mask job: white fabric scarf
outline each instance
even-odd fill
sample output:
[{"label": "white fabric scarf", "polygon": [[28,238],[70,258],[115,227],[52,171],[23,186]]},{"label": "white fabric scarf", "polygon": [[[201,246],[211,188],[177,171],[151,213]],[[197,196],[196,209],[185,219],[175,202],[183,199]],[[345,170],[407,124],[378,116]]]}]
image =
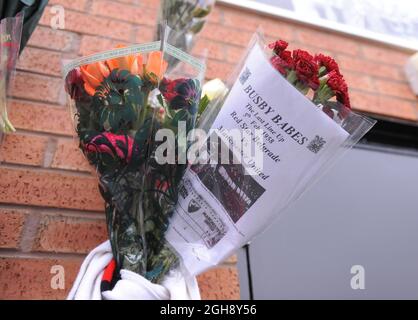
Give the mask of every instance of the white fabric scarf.
[{"label": "white fabric scarf", "polygon": [[106,241],[91,251],[85,259],[69,294],[66,300],[200,300],[200,294],[196,278],[184,274],[178,269],[170,271],[160,285],[152,283],[143,277],[133,272],[126,270],[121,270],[121,279],[116,284],[113,290],[101,292],[100,288],[102,277],[104,270],[113,258],[110,242]]}]

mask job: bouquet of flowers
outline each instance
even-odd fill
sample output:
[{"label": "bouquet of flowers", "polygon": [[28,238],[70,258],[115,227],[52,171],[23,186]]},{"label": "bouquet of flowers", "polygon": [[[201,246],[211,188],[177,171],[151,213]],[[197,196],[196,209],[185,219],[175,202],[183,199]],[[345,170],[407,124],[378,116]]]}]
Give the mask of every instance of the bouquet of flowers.
[{"label": "bouquet of flowers", "polygon": [[[160,21],[165,21],[169,27],[175,31],[169,35],[168,41],[178,48],[185,52],[190,52],[194,44],[195,36],[203,29],[207,17],[211,12],[215,3],[215,0],[162,0],[160,6]],[[169,68],[174,68],[178,63],[169,57]],[[158,30],[157,39],[161,33],[161,30]]]},{"label": "bouquet of flowers", "polygon": [[319,54],[312,56],[309,52],[299,49],[292,52],[287,49],[288,43],[282,40],[278,40],[268,46],[273,51],[270,59],[271,63],[276,70],[285,77],[287,81],[300,91],[303,95],[307,96],[312,92],[312,102],[332,118],[339,117],[335,119],[344,120],[347,116],[347,111],[351,109],[351,105],[347,85],[336,61],[332,58],[323,54]]},{"label": "bouquet of flowers", "polygon": [[17,17],[2,19],[0,23],[0,142],[4,133],[14,132],[16,130],[8,118],[7,94],[9,94],[10,88],[12,82],[20,47],[21,33],[22,33],[23,17],[22,13],[15,16]]},{"label": "bouquet of flowers", "polygon": [[[375,122],[352,111],[347,86],[335,60],[322,54],[314,55],[302,50],[289,51],[287,43],[280,40],[268,46],[257,33],[250,44],[247,52],[226,86],[218,80],[208,83],[202,99],[200,82],[205,68],[197,60],[164,40],[146,44],[123,47],[79,59],[66,67],[66,88],[74,115],[80,148],[98,173],[100,190],[106,204],[105,209],[110,241],[117,269],[132,271],[155,283],[160,283],[169,270],[181,264],[190,275],[196,275],[221,262],[263,230],[325,172],[336,159],[360,140]],[[170,73],[171,58],[178,67]]]},{"label": "bouquet of flowers", "polygon": [[[180,136],[187,133],[195,127],[198,110],[204,107],[201,102],[201,81],[204,71],[203,64],[164,41],[158,41],[152,43],[123,47],[79,59],[65,67],[65,85],[75,122],[75,126],[80,148],[90,163],[96,168],[99,179],[100,190],[106,204],[105,208],[109,237],[117,270],[125,269],[136,273],[155,283],[159,283],[170,269],[178,266],[178,258],[165,241],[165,234],[178,197],[178,186],[187,167],[186,162],[182,162],[179,155],[187,151],[188,143],[183,141]],[[169,67],[168,56],[189,68],[181,77],[174,78],[166,71]],[[172,161],[160,161],[162,156],[158,151],[163,144],[170,144]],[[168,129],[173,139],[169,141],[159,139],[157,133]]]},{"label": "bouquet of flowers", "polygon": [[245,55],[227,85],[227,93],[207,108],[202,118],[201,127],[208,130],[206,137],[199,146],[197,158],[186,171],[179,187],[180,196],[175,211],[170,220],[166,238],[170,244],[179,254],[189,272],[194,275],[218,264],[261,232],[323,174],[337,158],[359,141],[376,122],[352,111],[347,85],[335,60],[322,54],[313,55],[303,50],[290,51],[285,41],[277,41],[267,46],[260,35],[256,34],[251,42]]}]

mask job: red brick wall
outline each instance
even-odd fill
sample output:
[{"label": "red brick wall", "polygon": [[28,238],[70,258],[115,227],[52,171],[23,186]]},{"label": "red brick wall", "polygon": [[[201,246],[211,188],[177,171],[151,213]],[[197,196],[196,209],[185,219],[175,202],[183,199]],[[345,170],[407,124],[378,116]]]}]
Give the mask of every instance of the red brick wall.
[{"label": "red brick wall", "polygon": [[[49,26],[51,13],[48,7],[28,46],[24,51],[18,66],[11,117],[18,130],[16,134],[8,136],[0,148],[2,162],[0,166],[0,298],[37,298],[60,299],[65,297],[86,253],[106,238],[102,201],[98,192],[96,179],[73,141],[71,121],[66,108],[60,73],[62,60],[110,48],[118,43],[139,42],[151,40],[158,7],[158,0],[121,0],[117,1],[97,0],[50,0],[51,5],[60,4],[65,7],[65,30],[54,31]],[[259,25],[263,26],[268,39],[282,38],[291,42],[292,46],[333,54],[340,63],[351,88],[355,108],[360,111],[408,121],[417,121],[417,100],[410,90],[401,69],[411,52],[404,51],[306,26],[218,4],[196,47],[196,53],[205,48],[209,49],[207,78],[220,77],[225,79],[232,70],[253,33]],[[222,266],[199,277],[203,298],[240,298],[235,257]],[[57,264],[64,266],[66,271],[66,290],[53,290],[50,286],[50,267]]]}]

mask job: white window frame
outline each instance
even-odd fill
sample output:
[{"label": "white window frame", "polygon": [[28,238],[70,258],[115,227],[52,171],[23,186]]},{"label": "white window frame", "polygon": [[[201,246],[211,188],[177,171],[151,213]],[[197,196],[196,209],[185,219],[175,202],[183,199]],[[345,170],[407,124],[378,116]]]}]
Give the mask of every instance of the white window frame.
[{"label": "white window frame", "polygon": [[418,51],[418,40],[417,43],[394,36],[386,35],[346,25],[336,22],[313,17],[309,18],[306,17],[291,11],[270,5],[257,2],[253,0],[217,0],[221,3],[257,12],[267,15],[280,18],[291,21],[308,25],[312,25],[317,27],[360,38],[379,42],[388,45],[409,50]]}]

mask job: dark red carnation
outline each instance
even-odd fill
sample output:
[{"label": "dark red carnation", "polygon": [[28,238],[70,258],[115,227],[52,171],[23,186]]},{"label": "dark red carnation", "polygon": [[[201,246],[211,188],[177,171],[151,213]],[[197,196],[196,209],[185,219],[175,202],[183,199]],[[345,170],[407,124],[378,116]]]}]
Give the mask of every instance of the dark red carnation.
[{"label": "dark red carnation", "polygon": [[321,54],[319,54],[315,56],[315,61],[318,63],[319,67],[325,67],[327,71],[327,73],[334,71],[336,71],[339,75],[340,73],[340,71],[338,63],[332,58],[328,56]]},{"label": "dark red carnation", "polygon": [[292,53],[289,51],[284,51],[280,56],[282,60],[286,63],[289,68],[293,68],[294,64],[294,61],[292,57]]},{"label": "dark red carnation", "polygon": [[292,69],[294,66],[292,55],[290,51],[284,51],[278,56],[276,55],[271,58],[271,62],[274,67],[283,75],[285,76],[287,75],[287,71],[288,69]]},{"label": "dark red carnation", "polygon": [[276,55],[279,55],[287,49],[288,45],[288,44],[286,41],[282,40],[278,40],[278,41],[271,43],[269,46],[270,49],[274,49],[273,50]]},{"label": "dark red carnation", "polygon": [[328,76],[327,85],[335,92],[337,99],[337,101],[341,103],[348,108],[351,108],[351,105],[348,91],[348,87],[345,80],[344,80],[343,76],[336,71],[335,70],[331,72],[330,72]]},{"label": "dark red carnation", "polygon": [[319,85],[319,80],[318,75],[319,69],[318,65],[311,54],[303,50],[293,50],[293,58],[295,70],[299,81],[307,85],[314,90],[318,89]]}]

